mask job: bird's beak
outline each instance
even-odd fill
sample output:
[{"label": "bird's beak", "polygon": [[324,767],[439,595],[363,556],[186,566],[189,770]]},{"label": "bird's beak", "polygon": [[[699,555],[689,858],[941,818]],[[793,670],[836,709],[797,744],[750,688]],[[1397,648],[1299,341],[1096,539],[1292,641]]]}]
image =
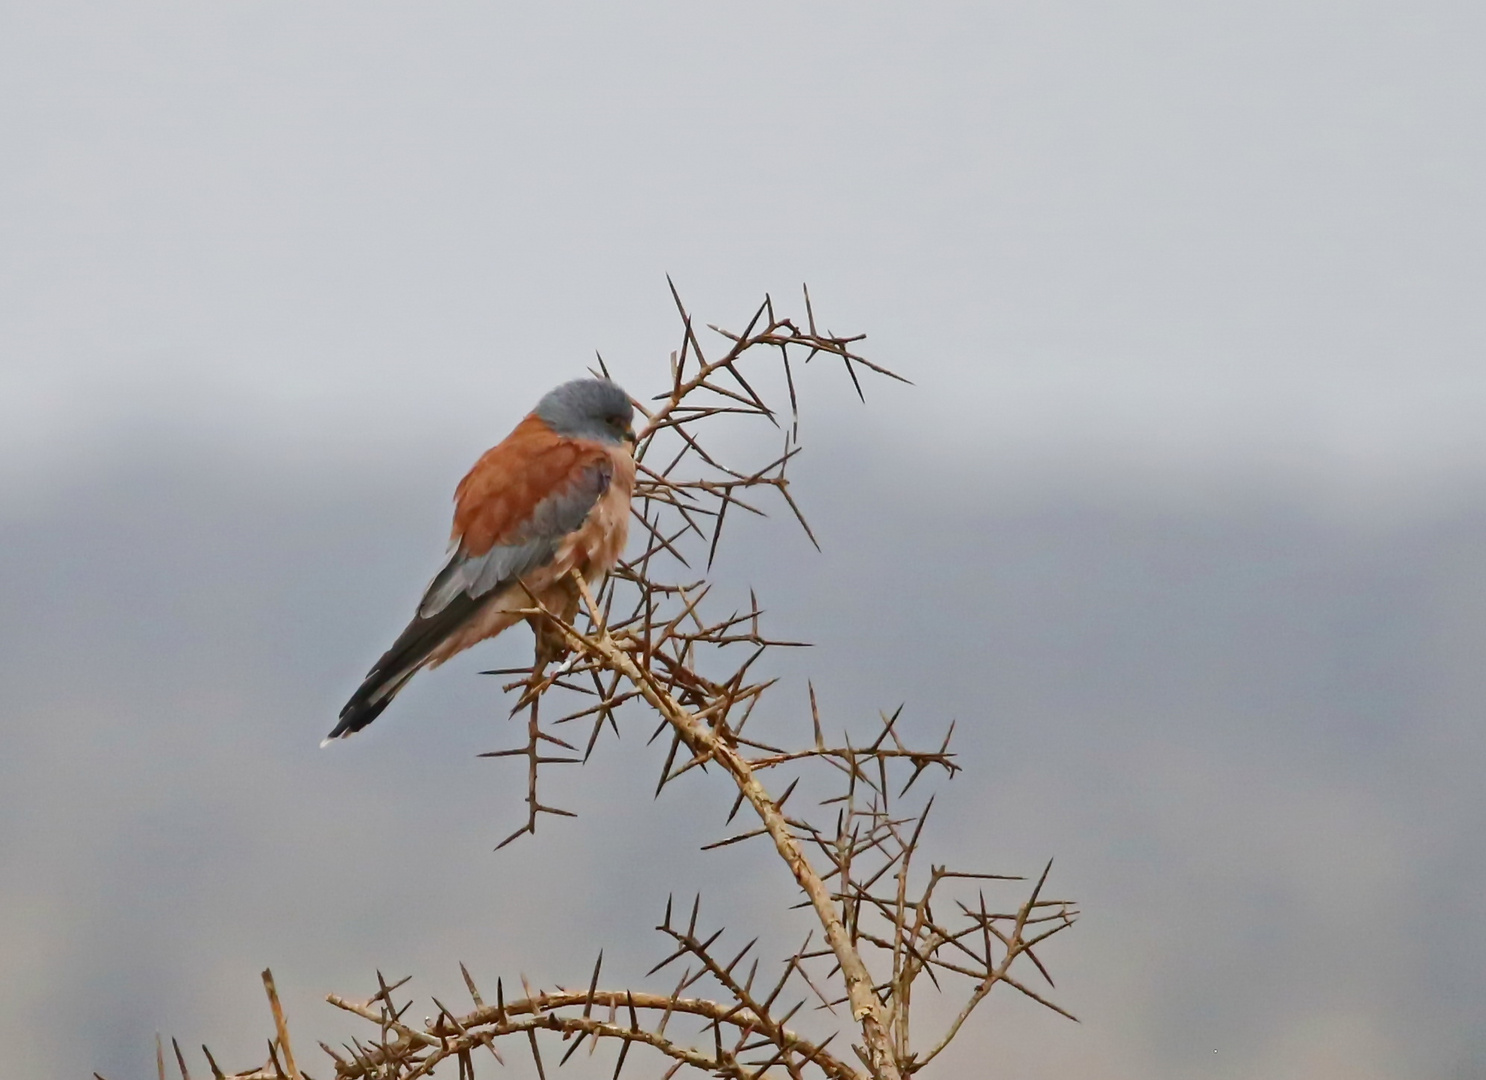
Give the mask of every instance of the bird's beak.
[{"label": "bird's beak", "polygon": [[623,440],[633,446],[636,443],[637,439],[636,433],[632,425],[626,428],[623,434]]}]

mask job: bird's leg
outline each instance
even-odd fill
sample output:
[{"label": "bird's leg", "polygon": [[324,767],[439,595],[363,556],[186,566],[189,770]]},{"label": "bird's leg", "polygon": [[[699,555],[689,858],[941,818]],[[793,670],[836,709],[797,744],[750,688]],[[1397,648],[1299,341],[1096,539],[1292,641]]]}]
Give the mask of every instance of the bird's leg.
[{"label": "bird's leg", "polygon": [[[544,615],[538,615],[531,620],[535,637],[535,657],[538,668],[567,657],[569,650],[561,629]],[[574,624],[580,603],[580,594],[571,576],[565,575],[547,593],[543,599],[546,607],[570,626]]]}]

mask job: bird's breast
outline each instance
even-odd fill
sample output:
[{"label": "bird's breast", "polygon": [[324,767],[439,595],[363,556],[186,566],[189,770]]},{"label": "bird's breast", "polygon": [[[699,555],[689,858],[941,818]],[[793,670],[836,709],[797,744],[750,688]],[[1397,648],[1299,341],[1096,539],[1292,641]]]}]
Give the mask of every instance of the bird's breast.
[{"label": "bird's breast", "polygon": [[613,471],[608,487],[596,502],[581,527],[568,537],[558,561],[581,571],[585,578],[593,580],[606,574],[620,558],[627,542],[631,503],[636,472],[633,460],[626,452],[611,452]]}]

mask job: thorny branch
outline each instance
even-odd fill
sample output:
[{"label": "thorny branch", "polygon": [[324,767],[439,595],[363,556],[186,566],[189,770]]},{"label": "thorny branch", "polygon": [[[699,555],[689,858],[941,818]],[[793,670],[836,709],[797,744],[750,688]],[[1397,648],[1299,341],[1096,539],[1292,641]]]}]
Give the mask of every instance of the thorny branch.
[{"label": "thorny branch", "polygon": [[[671,991],[600,988],[601,953],[586,990],[530,990],[508,1003],[500,980],[492,1006],[463,971],[473,1008],[459,1015],[434,998],[437,1016],[414,1026],[385,980],[365,1003],[330,995],[329,1002],[374,1024],[376,1037],[325,1049],[340,1080],[416,1080],[451,1060],[471,1080],[481,1051],[500,1059],[498,1041],[524,1038],[541,1080],[547,1076],[537,1033],[556,1032],[568,1045],[559,1065],[583,1046],[616,1045],[616,1080],[634,1046],[670,1062],[667,1079],[685,1068],[721,1077],[822,1076],[840,1080],[894,1080],[914,1074],[940,1055],[993,988],[1000,983],[1068,1017],[1021,973],[1024,956],[1042,982],[1053,983],[1036,949],[1077,918],[1071,902],[1043,898],[1050,862],[1025,900],[1004,912],[988,905],[985,888],[1014,878],[914,863],[934,799],[917,801],[916,783],[925,772],[957,773],[949,732],[932,748],[911,748],[899,734],[900,711],[885,715],[867,741],[826,740],[814,688],[809,688],[810,742],[800,747],[777,747],[743,730],[774,679],[752,674],[768,651],[802,644],[765,635],[758,600],[722,616],[710,612],[712,584],[692,568],[703,556],[710,570],[731,512],[762,514],[759,496],[779,497],[813,544],[816,538],[790,491],[785,469],[800,451],[797,379],[803,366],[821,358],[841,363],[860,397],[863,373],[901,379],[855,352],[861,338],[820,331],[807,290],[804,323],[779,315],[767,296],[740,334],[712,327],[725,344],[710,360],[673,286],[683,331],[664,392],[637,405],[646,419],[637,440],[638,480],[633,509],[642,550],[617,568],[596,596],[576,577],[583,604],[576,626],[545,610],[528,613],[561,635],[570,651],[565,663],[496,671],[519,696],[511,714],[526,712],[526,745],[486,755],[523,757],[527,765],[527,821],[498,846],[535,831],[540,814],[571,815],[537,797],[544,766],[588,761],[606,727],[619,735],[621,717],[647,711],[660,721],[650,740],[669,735],[656,791],[692,769],[720,768],[738,791],[729,824],[746,801],[759,823],[707,846],[715,849],[767,835],[819,923],[774,979],[760,981],[757,939],[724,960],[721,931],[700,931],[700,897],[682,926],[669,903],[660,929],[674,948],[649,974],[679,964],[685,968]],[[760,468],[738,465],[703,445],[731,425],[764,420],[783,440]],[[937,1039],[913,1042],[912,1006],[923,975],[938,996],[963,985],[961,1004]],[[300,1080],[270,975],[264,973],[277,1026],[266,1065],[232,1079]],[[786,812],[785,806],[802,781],[835,820],[825,824]],[[778,797],[760,779],[775,773],[792,774]],[[789,404],[771,403],[757,388],[774,386]],[[826,1032],[816,1037],[790,1025],[799,1018]],[[844,1033],[854,1060],[834,1047]],[[704,982],[713,996],[687,994]],[[834,1007],[848,1004],[850,1027]]]}]

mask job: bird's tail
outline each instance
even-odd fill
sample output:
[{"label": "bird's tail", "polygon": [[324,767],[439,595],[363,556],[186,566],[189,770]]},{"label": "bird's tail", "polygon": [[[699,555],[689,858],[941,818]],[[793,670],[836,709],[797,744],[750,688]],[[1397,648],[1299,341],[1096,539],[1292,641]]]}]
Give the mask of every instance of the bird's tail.
[{"label": "bird's tail", "polygon": [[402,688],[430,659],[436,648],[442,643],[482,605],[463,594],[441,610],[427,617],[415,617],[377,662],[340,712],[338,722],[320,745],[325,746],[335,739],[348,737],[373,722],[387,707]]},{"label": "bird's tail", "polygon": [[322,747],[339,738],[346,738],[370,724],[384,711],[398,692],[422,666],[421,661],[390,678],[377,668],[373,668],[361,685],[340,712],[338,722],[321,743]]}]

